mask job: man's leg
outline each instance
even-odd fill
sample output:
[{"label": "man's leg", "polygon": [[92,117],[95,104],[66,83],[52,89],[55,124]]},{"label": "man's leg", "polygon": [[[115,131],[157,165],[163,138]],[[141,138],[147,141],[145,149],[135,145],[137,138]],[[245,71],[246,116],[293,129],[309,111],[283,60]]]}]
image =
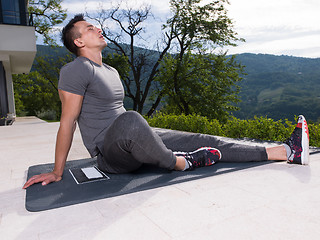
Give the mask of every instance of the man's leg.
[{"label": "man's leg", "polygon": [[222,140],[221,138],[210,135],[191,133],[162,129],[154,129],[164,142],[167,147],[175,151],[184,151],[189,152],[202,146],[207,146],[217,148],[221,153],[222,157],[219,161],[230,162],[248,162],[255,161],[276,160],[283,161],[287,160],[288,163],[291,163],[307,165],[309,161],[309,134],[307,122],[303,115],[300,115],[298,119],[297,125],[290,137],[281,145],[267,148],[263,147],[238,144]]},{"label": "man's leg", "polygon": [[170,149],[174,151],[179,151],[190,152],[195,150],[201,147],[212,147],[218,149],[221,153],[222,157],[221,157],[220,161],[225,162],[242,162],[263,161],[268,160],[267,152],[265,147],[255,146],[248,145],[235,143],[226,141],[221,138],[215,136],[203,134],[195,133],[190,133],[172,130],[163,129],[159,129],[155,128],[154,130],[161,138],[166,146]]},{"label": "man's leg", "polygon": [[162,129],[151,129],[146,121],[136,112],[129,111],[120,116],[109,129],[106,135],[103,154],[104,160],[98,159],[98,163],[100,168],[105,171],[117,173],[133,171],[138,168],[144,163],[154,164],[160,167],[169,169],[182,170],[186,169],[187,164],[185,159],[181,156],[176,157],[172,151],[180,151],[191,152],[201,147],[217,148],[220,154],[219,159],[225,162],[246,162],[272,160],[287,160],[286,151],[284,145],[268,148],[241,144],[225,141],[218,137],[203,134],[191,133]]},{"label": "man's leg", "polygon": [[105,136],[103,155],[103,158],[98,156],[98,165],[101,170],[112,173],[121,173],[130,172],[136,170],[144,163],[156,165],[163,168],[174,169],[176,162],[176,157],[171,150],[168,149],[163,143],[161,139],[150,127],[144,118],[136,112],[132,111],[127,111],[118,117],[109,128]]},{"label": "man's leg", "polygon": [[285,161],[287,160],[287,153],[285,147],[282,145],[280,145],[278,146],[266,148],[267,156],[268,156],[268,160],[273,160],[278,161],[276,160]]}]

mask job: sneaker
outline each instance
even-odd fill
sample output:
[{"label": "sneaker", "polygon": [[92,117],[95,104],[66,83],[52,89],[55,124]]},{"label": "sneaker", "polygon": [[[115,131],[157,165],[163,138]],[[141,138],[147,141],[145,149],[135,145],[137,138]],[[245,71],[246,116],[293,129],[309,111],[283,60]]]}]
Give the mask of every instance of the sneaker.
[{"label": "sneaker", "polygon": [[221,152],[217,149],[209,147],[203,147],[191,152],[175,152],[173,153],[177,156],[181,156],[185,157],[185,158],[189,164],[189,168],[186,170],[193,170],[194,168],[212,165],[221,159]]},{"label": "sneaker", "polygon": [[287,162],[293,164],[298,164],[307,165],[309,162],[309,135],[308,126],[306,121],[303,115],[299,115],[297,125],[290,137],[284,143],[288,145],[291,151],[291,153],[288,158]]}]

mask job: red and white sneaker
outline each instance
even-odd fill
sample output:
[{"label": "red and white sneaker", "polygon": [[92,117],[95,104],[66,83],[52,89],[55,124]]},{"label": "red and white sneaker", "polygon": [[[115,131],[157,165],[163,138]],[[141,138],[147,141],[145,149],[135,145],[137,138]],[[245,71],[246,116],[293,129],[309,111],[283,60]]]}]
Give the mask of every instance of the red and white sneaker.
[{"label": "red and white sneaker", "polygon": [[198,167],[208,166],[212,165],[221,159],[221,152],[217,149],[209,147],[202,147],[192,152],[175,152],[173,153],[177,156],[183,156],[187,161],[189,165],[189,168],[185,170],[192,170]]},{"label": "red and white sneaker", "polygon": [[298,118],[298,120],[297,125],[290,137],[284,143],[288,145],[291,150],[291,153],[287,160],[288,163],[294,164],[298,164],[307,165],[309,162],[309,134],[307,122],[302,114]]}]

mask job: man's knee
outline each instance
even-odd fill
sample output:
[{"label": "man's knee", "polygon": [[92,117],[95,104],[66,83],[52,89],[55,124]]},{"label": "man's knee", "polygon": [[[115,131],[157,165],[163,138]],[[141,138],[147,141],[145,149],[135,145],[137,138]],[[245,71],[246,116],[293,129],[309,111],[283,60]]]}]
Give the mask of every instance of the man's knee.
[{"label": "man's knee", "polygon": [[130,110],[128,111],[127,111],[122,114],[121,115],[120,117],[129,119],[138,118],[142,117],[140,113],[139,115],[139,113],[135,111]]},{"label": "man's knee", "polygon": [[146,121],[138,112],[134,111],[126,111],[117,118],[116,121],[119,124],[124,128],[128,128],[132,129],[136,127],[142,127],[146,125],[148,125]]}]

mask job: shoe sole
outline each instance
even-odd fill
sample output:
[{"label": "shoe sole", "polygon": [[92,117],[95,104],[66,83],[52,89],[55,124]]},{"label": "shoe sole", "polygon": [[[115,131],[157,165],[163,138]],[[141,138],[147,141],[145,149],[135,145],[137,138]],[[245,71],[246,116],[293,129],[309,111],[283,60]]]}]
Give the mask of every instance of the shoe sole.
[{"label": "shoe sole", "polygon": [[309,163],[309,137],[308,126],[306,121],[303,115],[300,115],[299,118],[299,123],[302,119],[301,128],[302,126],[302,143],[301,162],[302,165],[308,165]]}]

